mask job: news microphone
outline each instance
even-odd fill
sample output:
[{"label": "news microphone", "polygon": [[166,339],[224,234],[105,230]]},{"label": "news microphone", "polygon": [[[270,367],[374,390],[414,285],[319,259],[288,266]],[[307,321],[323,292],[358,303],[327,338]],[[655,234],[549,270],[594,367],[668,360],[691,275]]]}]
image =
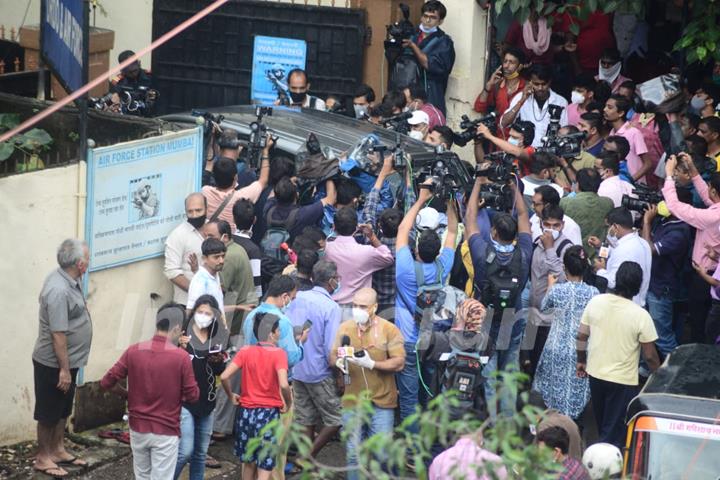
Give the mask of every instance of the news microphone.
[{"label": "news microphone", "polygon": [[[348,358],[346,354],[343,358],[344,374],[344,384],[348,386],[351,382],[348,365]],[[351,343],[350,337],[347,335],[343,335],[341,341],[341,347],[349,347]]]}]

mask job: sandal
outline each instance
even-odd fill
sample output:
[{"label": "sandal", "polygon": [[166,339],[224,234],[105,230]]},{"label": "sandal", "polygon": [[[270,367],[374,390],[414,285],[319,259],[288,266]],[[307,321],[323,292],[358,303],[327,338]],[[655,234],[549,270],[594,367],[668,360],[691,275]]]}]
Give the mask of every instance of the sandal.
[{"label": "sandal", "polygon": [[216,459],[206,454],[206,462],[205,464],[206,468],[217,469],[218,469],[222,467],[221,463]]},{"label": "sandal", "polygon": [[[51,477],[55,479],[61,479],[66,477],[70,474],[65,470],[57,465],[53,467],[48,467],[43,469],[35,467],[32,467],[35,471]],[[63,473],[57,473],[58,472],[65,472]],[[54,470],[56,473],[52,473]]]},{"label": "sandal", "polygon": [[88,464],[86,461],[74,456],[69,459],[62,460],[56,461],[54,462],[58,465],[66,465],[71,466],[82,467],[84,468],[88,466]]}]

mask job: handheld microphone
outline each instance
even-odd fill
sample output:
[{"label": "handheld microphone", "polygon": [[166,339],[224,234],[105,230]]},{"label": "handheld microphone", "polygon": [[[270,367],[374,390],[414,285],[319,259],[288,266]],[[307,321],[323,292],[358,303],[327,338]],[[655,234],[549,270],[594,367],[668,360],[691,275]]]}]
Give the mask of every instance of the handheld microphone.
[{"label": "handheld microphone", "polygon": [[[343,358],[344,374],[344,383],[348,386],[351,382],[348,366],[348,358],[346,354]],[[351,342],[349,335],[343,335],[341,342],[341,347],[349,347]]]}]

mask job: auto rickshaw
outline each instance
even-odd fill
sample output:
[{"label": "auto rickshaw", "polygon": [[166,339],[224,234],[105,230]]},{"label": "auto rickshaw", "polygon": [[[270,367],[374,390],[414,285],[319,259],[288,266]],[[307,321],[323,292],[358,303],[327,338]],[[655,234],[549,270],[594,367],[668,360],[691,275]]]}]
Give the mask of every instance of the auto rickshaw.
[{"label": "auto rickshaw", "polygon": [[639,480],[720,480],[720,346],[691,344],[678,347],[668,356],[663,364],[649,379],[638,396],[633,399],[628,408],[626,420],[628,426],[624,465],[624,478]]}]

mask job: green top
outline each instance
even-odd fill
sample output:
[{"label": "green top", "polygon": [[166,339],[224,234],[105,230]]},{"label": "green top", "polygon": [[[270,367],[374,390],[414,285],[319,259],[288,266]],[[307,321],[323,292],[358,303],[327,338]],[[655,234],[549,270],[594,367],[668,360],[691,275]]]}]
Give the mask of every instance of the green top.
[{"label": "green top", "polygon": [[570,216],[579,225],[582,235],[583,246],[589,257],[595,253],[595,249],[588,244],[588,237],[593,236],[604,239],[607,232],[607,228],[605,222],[605,218],[609,211],[613,209],[614,205],[612,200],[608,198],[599,196],[593,192],[579,192],[573,197],[566,197],[560,200],[560,205],[566,214]]},{"label": "green top", "polygon": [[[223,269],[221,273],[225,304],[230,305],[257,303],[258,299],[256,293],[249,258],[244,248],[232,241],[228,246]],[[242,322],[246,312],[242,311],[237,311],[228,315],[230,321],[230,335],[236,335],[241,332]]]}]

